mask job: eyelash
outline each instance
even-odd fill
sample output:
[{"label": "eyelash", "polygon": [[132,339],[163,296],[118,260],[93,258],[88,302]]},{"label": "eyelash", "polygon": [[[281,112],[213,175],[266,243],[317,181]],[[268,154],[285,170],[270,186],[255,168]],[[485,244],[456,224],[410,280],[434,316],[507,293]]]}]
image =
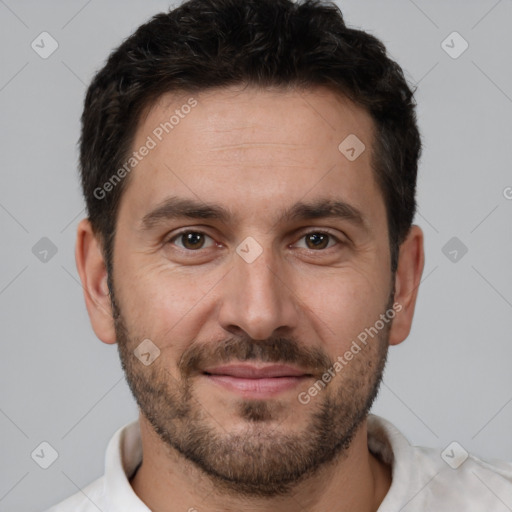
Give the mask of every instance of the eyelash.
[{"label": "eyelash", "polygon": [[[312,252],[324,252],[331,249],[337,245],[343,245],[344,243],[336,236],[329,231],[321,230],[313,230],[302,234],[299,239],[300,240],[304,238],[309,235],[314,234],[325,235],[336,242],[335,246],[328,247],[324,249],[305,249]],[[188,233],[192,233],[205,236],[211,238],[213,241],[213,237],[204,232],[199,230],[194,230],[188,229],[177,233],[167,240],[164,245],[171,244],[182,236]],[[178,246],[179,250],[189,253],[198,253],[204,249],[202,248],[195,250],[183,248]]]}]

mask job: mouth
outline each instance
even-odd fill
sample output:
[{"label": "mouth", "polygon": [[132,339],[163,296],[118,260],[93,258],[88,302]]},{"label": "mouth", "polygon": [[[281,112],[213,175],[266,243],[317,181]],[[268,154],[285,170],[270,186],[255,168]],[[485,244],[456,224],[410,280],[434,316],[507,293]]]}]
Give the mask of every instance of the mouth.
[{"label": "mouth", "polygon": [[240,394],[245,398],[258,398],[260,399],[269,398],[286,391],[292,390],[305,381],[313,377],[313,375],[301,369],[292,366],[275,364],[260,366],[249,364],[234,364],[207,368],[203,372],[203,376],[207,378],[211,383],[229,391]]}]

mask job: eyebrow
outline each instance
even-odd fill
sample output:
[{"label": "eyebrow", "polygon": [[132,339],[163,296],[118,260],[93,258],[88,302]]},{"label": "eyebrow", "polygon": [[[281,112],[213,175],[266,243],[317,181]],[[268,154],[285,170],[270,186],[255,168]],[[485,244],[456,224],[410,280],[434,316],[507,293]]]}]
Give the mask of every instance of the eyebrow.
[{"label": "eyebrow", "polygon": [[[144,231],[150,230],[161,223],[170,220],[183,218],[192,219],[214,219],[226,224],[234,217],[230,211],[223,206],[215,203],[208,203],[198,200],[172,196],[165,199],[143,217],[140,228]],[[367,228],[365,216],[355,207],[344,201],[328,199],[318,199],[312,202],[298,202],[280,213],[276,223],[280,223],[325,218],[335,218],[348,221],[360,227]]]}]

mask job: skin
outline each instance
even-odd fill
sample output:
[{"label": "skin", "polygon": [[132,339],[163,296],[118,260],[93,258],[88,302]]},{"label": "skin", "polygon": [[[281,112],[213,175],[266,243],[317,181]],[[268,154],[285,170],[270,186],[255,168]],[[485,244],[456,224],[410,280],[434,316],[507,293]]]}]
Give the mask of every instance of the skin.
[{"label": "skin", "polygon": [[[86,218],[78,226],[76,260],[92,325],[100,341],[119,344],[120,355],[132,390],[139,400],[144,463],[131,483],[136,494],[153,510],[239,511],[294,511],[298,510],[377,511],[391,484],[391,469],[368,452],[366,407],[378,385],[388,346],[401,343],[409,334],[424,261],[422,231],[414,225],[400,247],[398,270],[391,276],[387,221],[383,198],[370,164],[374,125],[369,114],[346,99],[322,88],[304,91],[229,88],[195,94],[198,104],[133,170],[120,204],[114,249],[113,268],[114,295],[110,297],[101,246]],[[204,363],[218,364],[229,341],[237,357],[252,346],[256,351],[255,364],[272,353],[278,361],[290,361],[286,347],[298,349],[298,366],[317,376],[305,379],[292,389],[261,400],[252,400],[213,384],[199,371]],[[315,455],[315,432],[312,425],[347,439],[332,458],[319,462],[294,481],[268,489],[249,482],[229,482],[193,461],[171,443],[185,442],[187,432],[202,431],[206,445],[205,460],[217,461],[219,472],[247,462],[271,474],[298,452],[297,464],[311,459],[308,446]],[[364,329],[372,326],[394,301],[402,306],[392,322],[305,406],[297,401],[298,394],[309,389],[323,369],[313,367],[313,361],[336,361]],[[141,229],[144,216],[170,195],[220,204],[230,211],[229,220],[180,218],[162,221],[148,230]],[[279,222],[279,214],[297,201],[342,200],[361,212],[363,223],[329,217]],[[165,95],[141,118],[133,145],[137,149],[160,123],[187,101],[188,96]],[[150,366],[142,365],[132,352],[143,339],[151,339],[161,354]],[[350,134],[356,134],[367,148],[355,161],[349,161],[337,147]],[[263,252],[249,264],[235,250],[248,236],[256,240]],[[206,234],[203,248],[193,250],[176,234],[184,228]],[[307,234],[327,231],[332,235],[326,247],[309,244]],[[314,423],[323,407],[333,412],[331,422]],[[224,464],[213,457],[225,452]],[[277,352],[271,352],[269,342],[276,342]],[[273,455],[278,446],[285,446],[279,456]],[[244,455],[243,445],[254,451]],[[191,355],[201,355],[194,365]],[[283,445],[284,439],[298,442]]]}]

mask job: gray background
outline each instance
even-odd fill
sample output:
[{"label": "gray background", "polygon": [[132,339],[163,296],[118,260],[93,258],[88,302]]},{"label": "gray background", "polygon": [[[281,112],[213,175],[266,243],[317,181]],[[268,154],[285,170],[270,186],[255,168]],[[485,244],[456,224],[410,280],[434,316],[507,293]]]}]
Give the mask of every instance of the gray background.
[{"label": "gray background", "polygon": [[[40,511],[82,488],[103,472],[105,447],[115,430],[138,415],[121,370],[116,349],[97,340],[89,324],[74,260],[75,229],[84,212],[77,174],[77,143],[82,105],[86,85],[112,49],[145,20],[172,4],[165,1],[28,1],[0,0],[0,30],[2,63],[0,75],[1,154],[0,193],[1,256],[0,277],[0,318],[3,336],[0,363],[0,424],[1,434],[0,511]],[[413,330],[407,342],[390,350],[388,367],[374,412],[391,420],[413,443],[444,448],[455,439],[466,449],[485,458],[512,459],[512,321],[512,187],[512,141],[511,0],[449,1],[404,0],[380,1],[339,1],[348,24],[365,29],[383,40],[392,56],[403,66],[410,81],[418,85],[418,114],[425,147],[420,169],[418,222],[426,234],[426,264]],[[45,471],[32,460],[31,453],[44,440],[58,450],[58,460]],[[60,46],[48,59],[42,59],[30,46],[42,31],[48,31]],[[440,45],[455,30],[469,43],[469,48],[455,60]],[[50,239],[58,251],[41,262],[32,249],[42,237]],[[454,235],[460,241],[455,263],[453,247],[443,248]],[[461,49],[461,40],[447,39],[452,52]],[[462,257],[460,242],[469,251]]]}]

